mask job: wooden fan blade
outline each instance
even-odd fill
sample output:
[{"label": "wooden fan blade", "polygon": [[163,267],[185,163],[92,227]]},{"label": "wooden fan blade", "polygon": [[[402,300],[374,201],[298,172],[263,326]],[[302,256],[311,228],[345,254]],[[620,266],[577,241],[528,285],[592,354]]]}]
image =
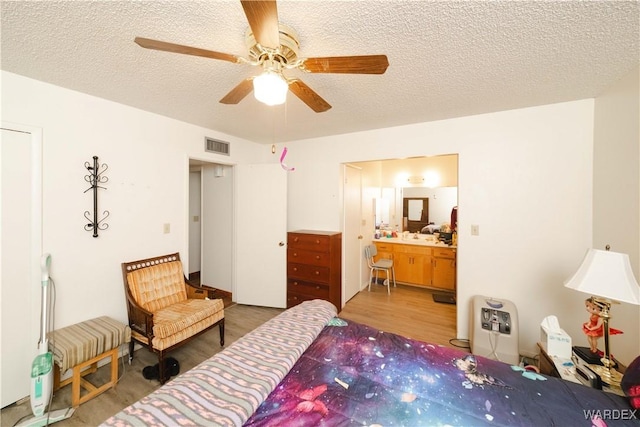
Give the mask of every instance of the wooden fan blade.
[{"label": "wooden fan blade", "polygon": [[333,107],[329,104],[314,91],[308,86],[300,80],[296,79],[289,82],[289,89],[301,100],[308,106],[316,112],[318,113],[326,111]]},{"label": "wooden fan blade", "polygon": [[280,46],[279,27],[276,0],[263,0],[259,1],[253,0],[243,0],[241,3],[254,36],[257,42],[264,47],[275,49]]},{"label": "wooden fan blade", "polygon": [[249,94],[253,89],[253,78],[247,78],[241,82],[219,101],[220,103],[227,104],[237,104]]},{"label": "wooden fan blade", "polygon": [[384,74],[389,64],[386,55],[366,55],[362,56],[325,57],[306,58],[299,67],[304,71],[314,73],[340,73],[363,74]]},{"label": "wooden fan blade", "polygon": [[134,40],[137,44],[144,48],[170,52],[203,57],[231,62],[234,63],[239,63],[240,61],[239,57],[235,55],[217,52],[193,47],[166,42],[140,37],[136,37]]}]

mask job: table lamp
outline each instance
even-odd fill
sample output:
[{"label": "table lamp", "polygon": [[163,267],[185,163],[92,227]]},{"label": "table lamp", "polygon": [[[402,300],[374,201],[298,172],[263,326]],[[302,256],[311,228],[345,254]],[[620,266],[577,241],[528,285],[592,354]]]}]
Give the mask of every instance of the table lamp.
[{"label": "table lamp", "polygon": [[605,349],[604,356],[601,360],[602,366],[591,367],[600,377],[602,381],[612,387],[619,387],[622,375],[613,369],[614,361],[611,356],[609,339],[610,331],[609,327],[611,303],[624,302],[640,306],[640,288],[633,274],[628,255],[611,251],[608,244],[605,251],[594,249],[588,250],[581,265],[573,276],[565,281],[565,287],[577,290],[592,296],[592,300],[601,310],[599,314],[603,321],[603,333],[605,341]]}]

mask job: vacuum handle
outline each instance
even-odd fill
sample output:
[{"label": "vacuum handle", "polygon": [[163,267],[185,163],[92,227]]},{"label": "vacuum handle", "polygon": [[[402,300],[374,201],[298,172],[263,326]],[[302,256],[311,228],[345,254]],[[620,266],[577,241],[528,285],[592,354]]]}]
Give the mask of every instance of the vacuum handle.
[{"label": "vacuum handle", "polygon": [[51,262],[51,255],[48,253],[44,253],[41,258],[41,283],[42,281],[44,286],[46,284],[44,283],[49,281],[49,270]]},{"label": "vacuum handle", "polygon": [[51,255],[48,253],[44,253],[41,257],[41,308],[40,331],[40,337],[38,347],[41,355],[48,351],[48,346],[47,333],[49,329],[49,303],[50,299],[49,288],[49,270],[51,262]]}]

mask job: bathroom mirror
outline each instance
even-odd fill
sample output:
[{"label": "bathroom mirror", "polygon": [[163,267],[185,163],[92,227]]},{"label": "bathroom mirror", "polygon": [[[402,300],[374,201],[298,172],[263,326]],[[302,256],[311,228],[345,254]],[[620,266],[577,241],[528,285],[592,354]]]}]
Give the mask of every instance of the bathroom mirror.
[{"label": "bathroom mirror", "polygon": [[407,213],[408,220],[415,221],[421,221],[422,218],[424,202],[422,200],[414,199],[408,199],[408,215]]},{"label": "bathroom mirror", "polygon": [[390,224],[390,203],[388,199],[384,198],[374,198],[375,210],[375,220],[376,228],[379,228],[380,224]]},{"label": "bathroom mirror", "polygon": [[403,197],[403,231],[408,231],[413,233],[418,232],[429,223],[429,198],[417,198]]}]

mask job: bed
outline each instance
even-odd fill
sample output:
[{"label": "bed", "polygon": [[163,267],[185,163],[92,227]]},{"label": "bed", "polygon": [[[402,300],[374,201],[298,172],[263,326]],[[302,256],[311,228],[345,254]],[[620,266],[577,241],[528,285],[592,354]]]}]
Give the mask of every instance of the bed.
[{"label": "bed", "polygon": [[238,340],[222,351],[106,420],[103,426],[161,426],[176,425],[271,426],[294,425],[356,426],[487,425],[517,426],[568,425],[574,426],[639,425],[626,398],[531,372],[497,361],[471,355],[460,350],[413,340],[336,317],[336,308],[325,300],[308,301],[289,309]]}]

